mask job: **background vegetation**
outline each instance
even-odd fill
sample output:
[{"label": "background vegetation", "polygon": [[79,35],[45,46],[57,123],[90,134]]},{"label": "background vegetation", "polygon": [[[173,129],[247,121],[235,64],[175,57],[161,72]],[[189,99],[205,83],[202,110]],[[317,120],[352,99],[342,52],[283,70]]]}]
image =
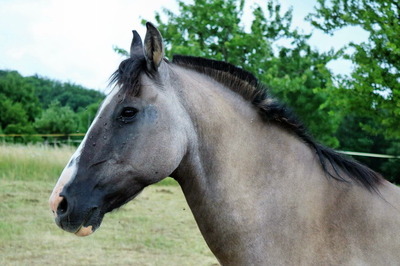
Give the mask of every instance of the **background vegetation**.
[{"label": "background vegetation", "polygon": [[189,265],[218,265],[216,260],[206,245],[199,231],[182,193],[174,180],[168,179],[154,186],[147,188],[138,198],[119,209],[106,215],[102,224],[96,233],[86,238],[79,238],[56,227],[48,203],[48,199],[60,173],[68,161],[75,148],[66,146],[58,147],[42,145],[0,145],[0,265]]},{"label": "background vegetation", "polygon": [[[350,43],[336,51],[321,52],[309,44],[310,37],[292,24],[292,10],[283,10],[278,1],[269,0],[262,6],[252,5],[253,19],[248,28],[243,25],[243,7],[246,0],[194,0],[190,2],[177,1],[180,7],[176,14],[165,8],[148,20],[155,21],[165,39],[167,57],[172,58],[173,54],[182,54],[200,56],[227,61],[252,72],[268,87],[271,93],[293,109],[319,142],[341,150],[400,155],[400,37],[400,4],[394,0],[315,0],[315,11],[306,17],[316,30],[321,30],[328,34],[349,26],[359,26],[369,33],[369,39],[361,44]],[[24,134],[17,137],[0,137],[0,189],[0,265],[42,265],[46,264],[81,265],[216,265],[216,261],[203,240],[180,190],[174,181],[169,179],[147,189],[135,200],[105,217],[100,231],[89,237],[81,239],[56,228],[46,201],[61,171],[75,148],[66,146],[30,145],[47,139],[34,134],[62,134],[85,133],[105,94],[70,83],[64,83],[39,76],[24,77],[12,70],[0,70],[0,134]],[[399,159],[382,159],[360,157],[356,158],[384,175],[390,180],[400,184]],[[354,70],[348,75],[335,75],[326,65],[335,59],[346,59],[354,62]],[[116,47],[117,52],[127,54],[123,49]]]},{"label": "background vegetation", "polygon": [[[74,84],[61,82],[38,76],[24,77],[15,71],[0,70],[0,134],[33,134],[37,133],[48,134],[58,134],[85,133],[91,121],[94,117],[100,103],[104,97],[104,94],[98,91],[90,90]],[[39,141],[42,139],[37,137],[20,137],[7,139],[8,141],[23,142],[25,143]]]},{"label": "background vegetation", "polygon": [[[178,0],[180,10],[176,14],[166,8],[148,20],[156,22],[166,42],[166,56],[172,58],[173,54],[183,54],[207,57],[227,61],[252,72],[269,88],[270,92],[294,110],[318,141],[337,149],[394,155],[400,154],[400,50],[400,8],[397,0],[354,0],[316,0],[314,12],[306,17],[316,30],[321,30],[328,34],[349,26],[358,26],[370,34],[368,40],[360,44],[350,43],[336,51],[321,52],[309,44],[310,35],[295,27],[292,22],[292,10],[283,10],[278,1],[270,0],[261,6],[252,5],[253,18],[248,28],[244,26],[243,20],[245,0],[194,0],[190,2]],[[67,133],[85,132],[100,100],[104,97],[101,93],[85,89],[77,85],[59,82],[40,77],[23,77],[14,71],[0,71],[0,130],[4,133]],[[400,183],[399,159],[381,159],[358,157],[357,159],[384,175],[390,180]],[[354,64],[354,70],[348,75],[335,75],[326,65],[337,58],[351,60]],[[34,141],[35,137],[11,139],[26,142]],[[127,53],[123,49],[116,47],[117,53]]]}]

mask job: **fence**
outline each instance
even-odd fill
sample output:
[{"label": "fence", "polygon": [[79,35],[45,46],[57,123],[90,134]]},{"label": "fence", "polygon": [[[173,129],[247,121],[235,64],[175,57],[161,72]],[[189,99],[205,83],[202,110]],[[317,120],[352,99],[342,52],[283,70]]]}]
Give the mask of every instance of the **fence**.
[{"label": "fence", "polygon": [[362,152],[344,151],[337,151],[340,153],[349,155],[354,156],[370,157],[377,158],[386,158],[390,159],[392,158],[396,159],[400,159],[400,156],[390,155],[383,154],[367,153]]},{"label": "fence", "polygon": [[[15,139],[24,139],[28,138],[31,142],[43,142],[55,145],[62,144],[72,145],[72,144],[76,143],[80,143],[85,135],[85,133],[73,133],[69,134],[0,134],[0,139],[4,142],[15,142]],[[36,138],[41,138],[39,139],[34,139]]]},{"label": "fence", "polygon": [[[85,135],[85,133],[72,133],[70,134],[0,134],[0,138],[2,138],[5,142],[5,138],[22,137],[20,138],[27,137],[32,137],[51,138],[49,142],[48,139],[43,140],[56,145],[61,143],[70,145],[74,143],[80,143]],[[371,153],[360,152],[348,151],[337,151],[340,153],[353,156],[370,157],[375,158],[398,159],[400,159],[400,156],[392,155],[381,154]],[[81,137],[78,139],[75,137]]]}]

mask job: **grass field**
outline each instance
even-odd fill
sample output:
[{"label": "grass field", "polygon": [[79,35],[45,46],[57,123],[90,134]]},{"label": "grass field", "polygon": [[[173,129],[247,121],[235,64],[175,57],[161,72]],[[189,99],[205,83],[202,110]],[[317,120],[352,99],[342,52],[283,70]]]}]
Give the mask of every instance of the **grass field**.
[{"label": "grass field", "polygon": [[53,148],[46,146],[22,146],[0,145],[0,265],[219,265],[206,245],[200,233],[179,187],[170,179],[148,188],[137,198],[118,210],[106,215],[101,227],[91,236],[83,238],[67,233],[56,227],[48,206],[48,198],[59,174],[73,152],[71,147]]}]

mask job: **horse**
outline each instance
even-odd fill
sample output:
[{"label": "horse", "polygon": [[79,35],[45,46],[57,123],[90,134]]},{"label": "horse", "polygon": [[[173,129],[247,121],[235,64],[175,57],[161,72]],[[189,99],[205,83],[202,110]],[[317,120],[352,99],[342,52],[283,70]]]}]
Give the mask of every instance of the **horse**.
[{"label": "horse", "polygon": [[90,235],[99,227],[105,214],[132,200],[146,187],[170,176],[178,182],[206,243],[222,265],[400,265],[400,189],[369,168],[315,141],[291,111],[272,96],[253,74],[231,64],[210,59],[179,55],[170,60],[164,57],[164,46],[161,34],[153,24],[147,22],[144,42],[134,30],[129,57],[123,60],[111,78],[112,89],[101,105],[97,114],[82,142],[63,171],[50,197],[50,205],[56,224],[64,230],[80,236]]}]

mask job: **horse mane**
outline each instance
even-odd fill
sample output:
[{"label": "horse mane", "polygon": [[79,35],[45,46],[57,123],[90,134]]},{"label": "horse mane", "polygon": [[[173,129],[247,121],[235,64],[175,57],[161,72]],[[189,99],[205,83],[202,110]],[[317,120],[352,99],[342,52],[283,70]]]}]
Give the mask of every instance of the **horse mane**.
[{"label": "horse mane", "polygon": [[117,70],[111,75],[109,85],[119,86],[123,92],[128,92],[134,95],[138,95],[140,92],[139,76],[142,71],[146,71],[146,63],[144,55],[142,56],[130,57],[122,61],[119,66]]},{"label": "horse mane", "polygon": [[282,127],[295,134],[303,141],[314,149],[325,174],[330,177],[336,180],[349,183],[347,177],[363,186],[370,191],[377,191],[377,187],[383,179],[382,176],[369,168],[350,158],[316,142],[308,132],[302,122],[284,105],[269,96],[267,88],[259,82],[254,75],[247,71],[225,62],[198,57],[175,55],[173,58],[172,63],[195,70],[211,77],[243,96],[243,98],[249,101],[258,108],[260,114],[264,120],[278,124]]}]

